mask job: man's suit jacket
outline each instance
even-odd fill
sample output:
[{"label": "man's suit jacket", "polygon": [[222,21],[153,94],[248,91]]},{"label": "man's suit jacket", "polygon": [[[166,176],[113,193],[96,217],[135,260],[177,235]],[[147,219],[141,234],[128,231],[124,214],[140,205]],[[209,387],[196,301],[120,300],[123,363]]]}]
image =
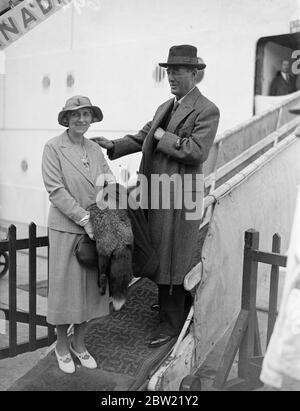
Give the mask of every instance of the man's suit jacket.
[{"label": "man's suit jacket", "polygon": [[42,163],[42,173],[46,189],[49,194],[49,199],[51,203],[48,219],[48,227],[55,230],[73,233],[84,233],[84,229],[77,223],[87,214],[86,208],[90,205],[96,202],[96,197],[97,193],[104,181],[103,176],[105,173],[107,182],[115,181],[111,171],[106,161],[99,145],[84,137],[84,142],[90,163],[90,173],[84,166],[74,144],[70,140],[66,131],[60,135],[48,141],[44,148]]},{"label": "man's suit jacket", "polygon": [[292,93],[296,91],[296,88],[295,79],[293,75],[289,74],[289,80],[287,81],[283,78],[281,72],[278,72],[276,76],[273,80],[271,84],[270,91],[270,95],[273,96],[277,96],[286,95]]}]

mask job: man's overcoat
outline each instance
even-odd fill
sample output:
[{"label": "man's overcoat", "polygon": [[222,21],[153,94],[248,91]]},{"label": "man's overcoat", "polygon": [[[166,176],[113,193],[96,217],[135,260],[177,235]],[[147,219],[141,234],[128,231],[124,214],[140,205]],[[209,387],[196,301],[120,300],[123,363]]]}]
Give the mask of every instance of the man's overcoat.
[{"label": "man's overcoat", "polygon": [[[152,121],[148,122],[136,135],[129,135],[114,141],[114,148],[108,151],[109,158],[113,159],[142,150],[142,159],[139,172],[148,178],[148,218],[150,234],[153,245],[158,255],[160,267],[155,278],[157,284],[182,284],[185,276],[195,263],[194,256],[196,249],[199,226],[201,215],[198,214],[194,220],[188,220],[186,212],[191,208],[185,203],[185,199],[193,200],[198,194],[198,209],[202,206],[204,192],[202,170],[202,165],[207,158],[215,137],[219,120],[219,109],[195,88],[184,98],[167,125],[166,131],[159,142],[154,137],[154,132],[159,127],[164,127],[166,120],[174,104],[174,99],[168,100],[157,109]],[[169,209],[163,209],[160,204],[158,209],[151,208],[151,200],[157,199],[158,193],[153,193],[153,175],[162,175],[162,174],[179,176],[175,184],[170,185],[171,203]],[[176,186],[183,195],[182,202],[178,196],[176,202],[173,196]],[[180,184],[188,174],[193,179],[193,184]],[[165,193],[170,189],[161,187],[159,194]],[[196,184],[196,178],[199,178],[200,183]],[[178,204],[183,204],[180,210]]]}]

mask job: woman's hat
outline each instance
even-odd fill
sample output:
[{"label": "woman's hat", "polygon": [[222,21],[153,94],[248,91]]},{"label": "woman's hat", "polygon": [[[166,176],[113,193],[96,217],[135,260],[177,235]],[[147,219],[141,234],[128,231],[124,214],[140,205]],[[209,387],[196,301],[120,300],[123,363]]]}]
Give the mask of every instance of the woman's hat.
[{"label": "woman's hat", "polygon": [[62,125],[63,126],[68,127],[69,125],[68,119],[66,117],[66,113],[68,112],[77,110],[83,108],[90,108],[92,112],[93,116],[92,123],[94,122],[98,122],[102,121],[103,117],[102,111],[101,111],[99,107],[95,106],[93,106],[89,98],[88,97],[77,95],[79,96],[74,96],[70,98],[67,100],[65,105],[58,115],[58,123]]},{"label": "woman's hat", "polygon": [[197,57],[197,48],[191,45],[181,45],[177,46],[172,46],[169,51],[168,61],[165,63],[159,63],[160,67],[165,67],[177,65],[184,66],[194,67],[200,70],[204,69],[207,66],[203,63],[200,63]]}]

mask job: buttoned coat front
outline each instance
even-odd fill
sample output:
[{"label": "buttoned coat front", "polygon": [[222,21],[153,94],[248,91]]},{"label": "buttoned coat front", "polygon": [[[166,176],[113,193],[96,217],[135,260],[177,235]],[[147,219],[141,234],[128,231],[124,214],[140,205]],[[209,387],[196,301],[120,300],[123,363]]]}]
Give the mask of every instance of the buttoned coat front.
[{"label": "buttoned coat front", "polygon": [[[114,149],[108,151],[109,158],[113,159],[142,150],[142,159],[139,172],[148,178],[148,220],[151,239],[159,258],[160,268],[154,280],[159,284],[182,284],[184,278],[195,263],[194,258],[199,229],[200,217],[190,220],[186,218],[187,207],[183,204],[181,209],[176,209],[174,197],[170,197],[171,203],[169,209],[164,209],[160,206],[156,209],[151,208],[151,176],[165,174],[169,176],[176,175],[181,177],[182,183],[184,176],[190,175],[193,181],[192,185],[181,185],[184,196],[187,192],[194,197],[199,192],[198,200],[202,204],[204,192],[203,184],[199,185],[195,183],[197,177],[202,176],[203,183],[202,166],[207,157],[216,134],[219,120],[219,110],[213,103],[201,94],[196,87],[183,100],[172,117],[161,140],[157,142],[154,136],[156,129],[163,125],[174,103],[174,99],[169,100],[161,105],[157,110],[152,121],[148,122],[136,135],[129,135],[114,141]],[[171,195],[173,190],[171,185]]]},{"label": "buttoned coat front", "polygon": [[72,233],[81,234],[85,233],[83,228],[77,223],[87,214],[86,208],[90,205],[96,202],[97,191],[103,186],[105,180],[110,181],[114,181],[111,171],[105,159],[101,149],[98,145],[88,139],[84,138],[84,142],[90,163],[90,171],[87,170],[80,159],[80,152],[76,151],[76,145],[72,143],[68,137],[67,132],[65,132],[60,135],[48,141],[45,145],[42,162],[42,171],[45,187],[49,194],[49,199],[51,203],[48,219],[48,227],[55,230]]}]

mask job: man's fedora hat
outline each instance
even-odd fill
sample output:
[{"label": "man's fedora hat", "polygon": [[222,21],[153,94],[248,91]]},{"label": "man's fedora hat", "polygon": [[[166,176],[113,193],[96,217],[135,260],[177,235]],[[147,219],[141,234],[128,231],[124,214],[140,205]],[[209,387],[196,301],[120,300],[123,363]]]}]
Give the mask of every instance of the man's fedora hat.
[{"label": "man's fedora hat", "polygon": [[204,69],[207,66],[203,63],[200,63],[197,57],[197,48],[191,45],[180,45],[178,46],[174,46],[170,48],[169,52],[168,61],[165,63],[159,63],[160,67],[165,67],[177,65],[183,66],[187,66],[196,68],[200,70]]},{"label": "man's fedora hat", "polygon": [[92,119],[92,123],[94,122],[98,122],[102,121],[103,117],[102,111],[101,111],[99,107],[95,106],[93,106],[89,98],[88,97],[77,95],[79,96],[74,96],[70,98],[67,100],[65,105],[58,115],[58,123],[63,126],[68,127],[69,125],[68,118],[67,120],[66,113],[68,112],[77,110],[83,108],[90,108],[92,112],[93,117]]}]

